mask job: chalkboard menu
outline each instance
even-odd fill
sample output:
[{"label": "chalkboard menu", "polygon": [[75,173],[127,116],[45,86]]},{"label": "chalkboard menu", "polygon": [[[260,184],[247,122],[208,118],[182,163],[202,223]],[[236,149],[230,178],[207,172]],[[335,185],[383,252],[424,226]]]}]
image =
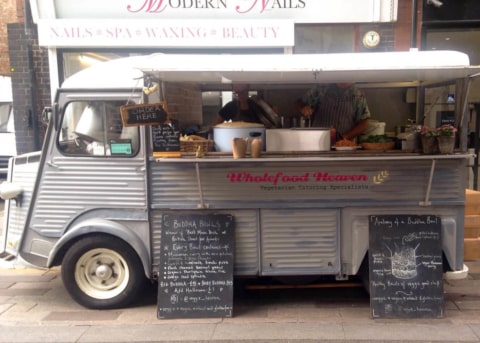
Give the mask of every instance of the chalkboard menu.
[{"label": "chalkboard menu", "polygon": [[177,121],[173,121],[169,124],[164,124],[152,126],[152,130],[153,152],[180,152],[180,140],[179,142],[180,135],[180,131],[176,122]]},{"label": "chalkboard menu", "polygon": [[161,257],[158,296],[158,318],[188,318],[211,317],[231,317],[233,306],[233,277],[234,255],[234,221],[231,215],[210,214],[206,215],[189,214],[181,215],[165,214],[162,219],[161,246]]},{"label": "chalkboard menu", "polygon": [[136,126],[141,125],[162,124],[166,122],[168,118],[168,115],[165,109],[167,104],[164,101],[159,103],[129,105],[121,106],[120,109],[122,120],[124,126]]},{"label": "chalkboard menu", "polygon": [[377,216],[371,215],[369,219],[369,256],[370,298],[372,318],[438,318],[443,317],[443,274],[441,228],[441,220],[438,216],[426,215],[383,215]]}]

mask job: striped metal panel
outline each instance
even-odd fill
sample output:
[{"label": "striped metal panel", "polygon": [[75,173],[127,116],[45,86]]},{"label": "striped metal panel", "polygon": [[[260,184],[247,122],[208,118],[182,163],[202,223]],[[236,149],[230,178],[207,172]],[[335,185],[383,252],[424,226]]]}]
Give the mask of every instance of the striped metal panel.
[{"label": "striped metal panel", "polygon": [[49,237],[60,237],[71,221],[81,213],[89,210],[107,208],[147,208],[147,203],[145,174],[144,167],[145,163],[142,158],[110,158],[56,157],[50,163],[46,163],[39,186],[30,226],[36,232]]},{"label": "striped metal panel", "polygon": [[[258,269],[259,265],[258,258],[258,232],[257,225],[258,211],[254,210],[231,210],[227,211],[215,211],[216,214],[231,214],[235,220],[235,260],[234,271],[235,275],[258,275]],[[161,241],[162,219],[163,215],[175,213],[179,214],[183,212],[179,211],[174,212],[168,211],[154,210],[151,214],[152,246],[153,268],[154,273],[158,273],[161,257]],[[194,212],[190,211],[182,213],[195,214],[207,214],[212,212],[204,211],[198,211]]]},{"label": "striped metal panel", "polygon": [[197,208],[200,203],[197,181],[194,164],[182,164],[160,163],[154,162],[150,164],[150,177],[151,201],[152,207],[157,208]]},{"label": "striped metal panel", "polygon": [[160,268],[161,244],[162,220],[162,215],[163,217],[164,212],[160,211],[152,211],[150,215],[151,245],[152,270],[157,276]]},{"label": "striped metal panel", "polygon": [[[292,207],[293,199],[296,207],[315,206],[323,207],[362,206],[366,204],[383,205],[387,203],[407,203],[411,205],[417,205],[425,199],[432,164],[431,160],[354,161],[336,161],[333,157],[331,161],[287,163],[262,161],[253,163],[199,163],[199,184],[195,170],[195,163],[152,162],[152,206],[156,208],[198,208],[201,204],[213,208],[283,208]],[[462,159],[437,160],[432,182],[430,197],[431,202],[456,202],[464,199],[466,161]],[[275,184],[273,178],[279,174],[286,177]],[[362,176],[364,180],[349,181],[348,177]]]},{"label": "striped metal panel", "polygon": [[340,272],[339,241],[339,210],[302,209],[293,209],[289,210],[261,210],[261,240],[262,262],[262,275],[291,275],[314,274],[336,274]]},{"label": "striped metal panel", "polygon": [[11,165],[11,171],[9,174],[10,182],[21,186],[23,191],[19,200],[7,200],[5,203],[5,212],[3,230],[4,228],[5,250],[12,255],[16,255],[19,247],[19,243],[23,233],[28,212],[32,197],[32,194],[39,166],[40,152],[33,154],[28,154],[15,157],[10,161]]}]

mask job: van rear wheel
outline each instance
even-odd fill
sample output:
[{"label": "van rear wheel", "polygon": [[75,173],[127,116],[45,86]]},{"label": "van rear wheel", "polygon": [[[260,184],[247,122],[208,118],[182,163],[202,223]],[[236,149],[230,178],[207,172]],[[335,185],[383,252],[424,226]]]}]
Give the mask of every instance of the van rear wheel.
[{"label": "van rear wheel", "polygon": [[134,301],[141,292],[146,283],[142,265],[136,253],[127,243],[117,238],[105,235],[97,235],[84,238],[76,242],[67,252],[62,263],[61,273],[63,282],[67,290],[74,300],[85,307],[93,309],[107,309],[124,307]]}]

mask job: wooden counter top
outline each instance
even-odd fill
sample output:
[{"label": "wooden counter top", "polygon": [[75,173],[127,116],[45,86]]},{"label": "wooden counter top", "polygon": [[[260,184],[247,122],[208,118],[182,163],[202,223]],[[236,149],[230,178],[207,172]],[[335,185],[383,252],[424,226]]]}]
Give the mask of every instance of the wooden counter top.
[{"label": "wooden counter top", "polygon": [[244,158],[238,159],[233,159],[231,152],[207,152],[204,157],[197,158],[194,153],[185,153],[180,157],[166,157],[158,158],[152,157],[152,160],[159,162],[184,162],[189,163],[193,162],[200,163],[223,163],[227,162],[244,163],[261,162],[259,163],[270,162],[316,161],[348,161],[371,160],[430,160],[453,159],[466,159],[474,157],[474,154],[468,153],[458,153],[446,155],[437,154],[433,155],[427,155],[416,152],[409,152],[398,150],[381,151],[367,150],[358,150],[354,151],[337,151],[315,152],[301,151],[303,152],[262,152],[261,158],[251,158],[249,154]]}]

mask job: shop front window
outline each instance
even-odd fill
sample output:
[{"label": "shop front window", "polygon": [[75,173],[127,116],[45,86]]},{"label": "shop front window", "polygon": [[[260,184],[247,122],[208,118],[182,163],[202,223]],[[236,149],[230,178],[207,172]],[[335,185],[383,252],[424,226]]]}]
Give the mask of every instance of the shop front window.
[{"label": "shop front window", "polygon": [[295,29],[295,54],[320,53],[345,53],[354,52],[355,44],[355,26],[346,24],[334,25],[297,25]]},{"label": "shop front window", "polygon": [[470,64],[475,65],[480,64],[480,28],[474,28],[462,29],[456,28],[445,28],[441,29],[427,29],[424,42],[425,50],[452,50],[464,52],[469,56]]},{"label": "shop front window", "polygon": [[11,103],[0,103],[0,133],[13,132],[14,132],[13,113],[13,108]]},{"label": "shop front window", "polygon": [[123,127],[120,112],[120,107],[126,102],[114,101],[77,101],[71,102],[66,106],[62,122],[62,127],[58,137],[58,145],[60,150],[67,155],[125,157],[137,155],[139,144],[139,136],[137,127]]}]

